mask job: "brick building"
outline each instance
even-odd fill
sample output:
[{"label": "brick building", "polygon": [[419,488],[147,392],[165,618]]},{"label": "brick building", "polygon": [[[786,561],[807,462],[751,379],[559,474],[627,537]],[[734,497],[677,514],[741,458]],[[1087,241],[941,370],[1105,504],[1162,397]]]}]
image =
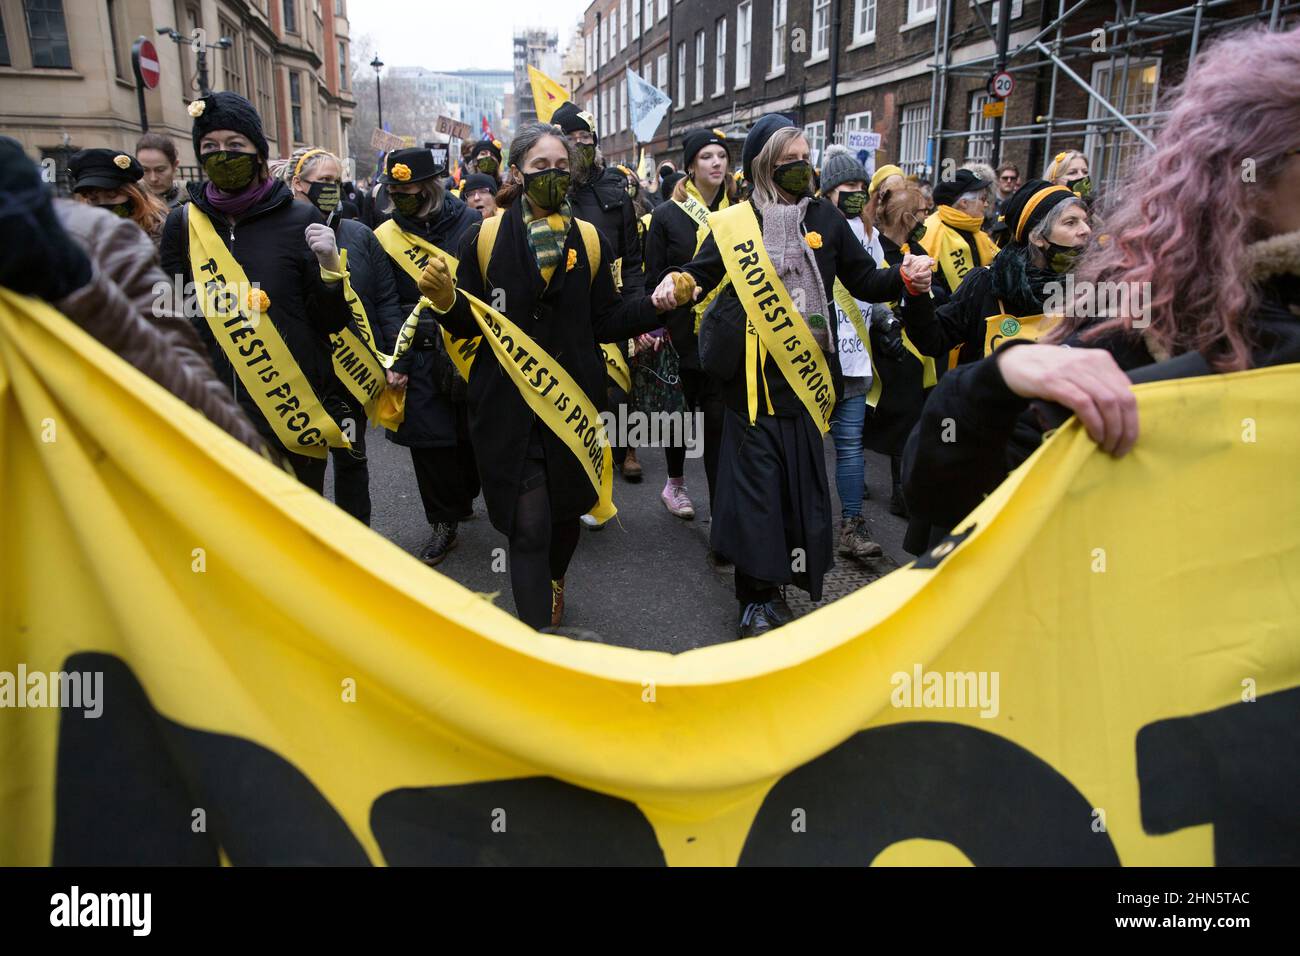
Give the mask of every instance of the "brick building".
[{"label": "brick building", "polygon": [[[993,120],[984,117],[988,80],[995,68],[998,0],[859,0],[650,0],[639,5],[633,0],[595,0],[583,18],[588,74],[577,93],[597,117],[605,154],[619,160],[636,158],[623,105],[623,67],[630,65],[673,96],[673,106],[648,151],[672,159],[689,128],[720,127],[740,135],[762,114],[783,111],[805,129],[816,162],[828,142],[843,141],[846,130],[870,129],[882,135],[879,161],[897,162],[909,171],[931,178],[946,165],[991,158]],[[1254,0],[1138,0],[1088,3],[1056,22],[1074,4],[1055,0],[1011,0],[1008,49],[1015,88],[1006,102],[1001,158],[1018,163],[1024,176],[1040,174],[1051,155],[1064,148],[1083,149],[1102,185],[1121,175],[1159,121],[1158,96],[1181,78],[1193,50],[1226,29],[1261,22],[1279,30],[1296,21],[1295,4]],[[1128,127],[1068,75],[1069,69],[1128,119]],[[832,65],[836,74],[833,124],[830,119]]]}]

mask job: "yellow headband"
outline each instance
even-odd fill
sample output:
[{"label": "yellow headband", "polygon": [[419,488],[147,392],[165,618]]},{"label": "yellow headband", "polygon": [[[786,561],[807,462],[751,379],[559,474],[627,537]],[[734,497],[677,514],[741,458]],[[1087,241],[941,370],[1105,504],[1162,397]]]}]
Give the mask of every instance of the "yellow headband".
[{"label": "yellow headband", "polygon": [[1016,226],[1015,237],[1016,241],[1023,241],[1023,232],[1026,224],[1035,208],[1048,196],[1054,193],[1062,192],[1072,196],[1074,192],[1063,186],[1050,186],[1035,193],[1029,200],[1022,211]]},{"label": "yellow headband", "polygon": [[882,183],[886,179],[893,175],[904,176],[903,170],[896,165],[886,164],[877,169],[873,175],[869,187],[868,192],[870,196],[874,196]]},{"label": "yellow headband", "polygon": [[313,155],[328,152],[322,148],[313,148],[304,153],[295,166],[294,175],[295,179],[300,176],[303,165],[307,159]]}]

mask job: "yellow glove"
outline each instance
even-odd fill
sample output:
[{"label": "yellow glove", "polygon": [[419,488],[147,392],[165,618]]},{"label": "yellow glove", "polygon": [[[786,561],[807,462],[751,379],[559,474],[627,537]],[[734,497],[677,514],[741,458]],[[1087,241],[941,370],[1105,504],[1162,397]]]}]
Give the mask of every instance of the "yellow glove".
[{"label": "yellow glove", "polygon": [[676,303],[679,307],[691,303],[694,299],[696,284],[690,273],[679,272],[673,274],[673,279]]},{"label": "yellow glove", "polygon": [[417,283],[420,293],[431,302],[436,310],[444,313],[451,308],[455,299],[455,282],[445,261],[440,257],[434,256],[427,263]]}]

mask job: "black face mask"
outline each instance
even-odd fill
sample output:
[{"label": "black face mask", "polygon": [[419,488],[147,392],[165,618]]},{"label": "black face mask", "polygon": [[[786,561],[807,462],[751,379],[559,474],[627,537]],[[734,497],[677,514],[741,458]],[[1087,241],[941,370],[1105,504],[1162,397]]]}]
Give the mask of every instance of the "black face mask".
[{"label": "black face mask", "polygon": [[482,156],[476,162],[476,167],[478,172],[491,176],[495,175],[499,169],[498,161],[494,157],[488,156]]},{"label": "black face mask", "polygon": [[584,168],[589,168],[594,164],[596,151],[596,146],[592,144],[579,143],[576,147],[579,158]]},{"label": "black face mask", "polygon": [[1052,270],[1058,274],[1064,274],[1073,270],[1083,250],[1082,247],[1063,246],[1050,241],[1044,253]]},{"label": "black face mask", "polygon": [[774,170],[773,180],[776,185],[789,194],[800,196],[807,192],[812,182],[812,166],[808,161],[802,160],[780,165]]},{"label": "black face mask", "polygon": [[226,192],[239,192],[252,183],[257,173],[260,157],[255,153],[222,150],[208,153],[202,157],[202,163],[206,177],[218,188]]},{"label": "black face mask", "polygon": [[340,184],[325,182],[314,182],[309,184],[308,191],[308,199],[327,217],[337,209],[340,203],[342,192]]},{"label": "black face mask", "polygon": [[837,201],[838,207],[846,217],[853,218],[860,216],[867,200],[866,192],[860,190],[851,192],[841,192]]},{"label": "black face mask", "polygon": [[121,218],[129,218],[134,210],[134,201],[129,198],[121,202],[114,204],[96,204],[98,208],[106,210]]},{"label": "black face mask", "polygon": [[425,197],[420,193],[410,194],[404,193],[390,193],[395,211],[407,218],[415,218],[424,203]]},{"label": "black face mask", "polygon": [[535,206],[549,213],[557,211],[561,206],[570,188],[571,176],[567,170],[551,168],[537,172],[524,174],[524,191]]},{"label": "black face mask", "polygon": [[919,250],[921,241],[926,231],[924,223],[917,223],[907,236],[906,243],[915,250]]}]

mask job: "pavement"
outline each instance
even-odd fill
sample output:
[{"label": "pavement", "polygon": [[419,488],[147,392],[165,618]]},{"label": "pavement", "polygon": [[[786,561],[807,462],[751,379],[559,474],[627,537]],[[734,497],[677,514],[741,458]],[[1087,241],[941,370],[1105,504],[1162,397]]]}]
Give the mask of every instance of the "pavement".
[{"label": "pavement", "polygon": [[[620,514],[601,531],[584,530],[566,578],[565,632],[577,638],[672,653],[736,639],[737,613],[731,568],[714,568],[708,560],[709,505],[702,458],[686,459],[686,484],[698,515],[689,522],[669,514],[659,498],[667,474],[662,450],[646,449],[637,453],[644,470],[644,481],[633,485],[615,473],[614,499]],[[366,437],[369,462],[373,529],[414,555],[429,537],[408,450],[387,440],[382,429],[370,429]],[[901,548],[906,522],[888,512],[890,481],[888,459],[869,451],[866,455],[868,498],[862,506],[873,539],[883,547],[884,557],[861,564],[840,556],[825,580],[823,605],[844,596],[912,559]],[[478,593],[495,594],[494,603],[513,614],[515,610],[507,569],[506,539],[490,525],[482,498],[476,499],[474,519],[459,524],[457,545],[430,574],[442,574]],[[792,586],[786,589],[786,599],[798,616],[814,609],[806,593]],[[834,447],[828,437],[825,445],[838,533],[839,501],[834,489]],[[326,495],[332,499],[333,465],[326,480]]]}]

